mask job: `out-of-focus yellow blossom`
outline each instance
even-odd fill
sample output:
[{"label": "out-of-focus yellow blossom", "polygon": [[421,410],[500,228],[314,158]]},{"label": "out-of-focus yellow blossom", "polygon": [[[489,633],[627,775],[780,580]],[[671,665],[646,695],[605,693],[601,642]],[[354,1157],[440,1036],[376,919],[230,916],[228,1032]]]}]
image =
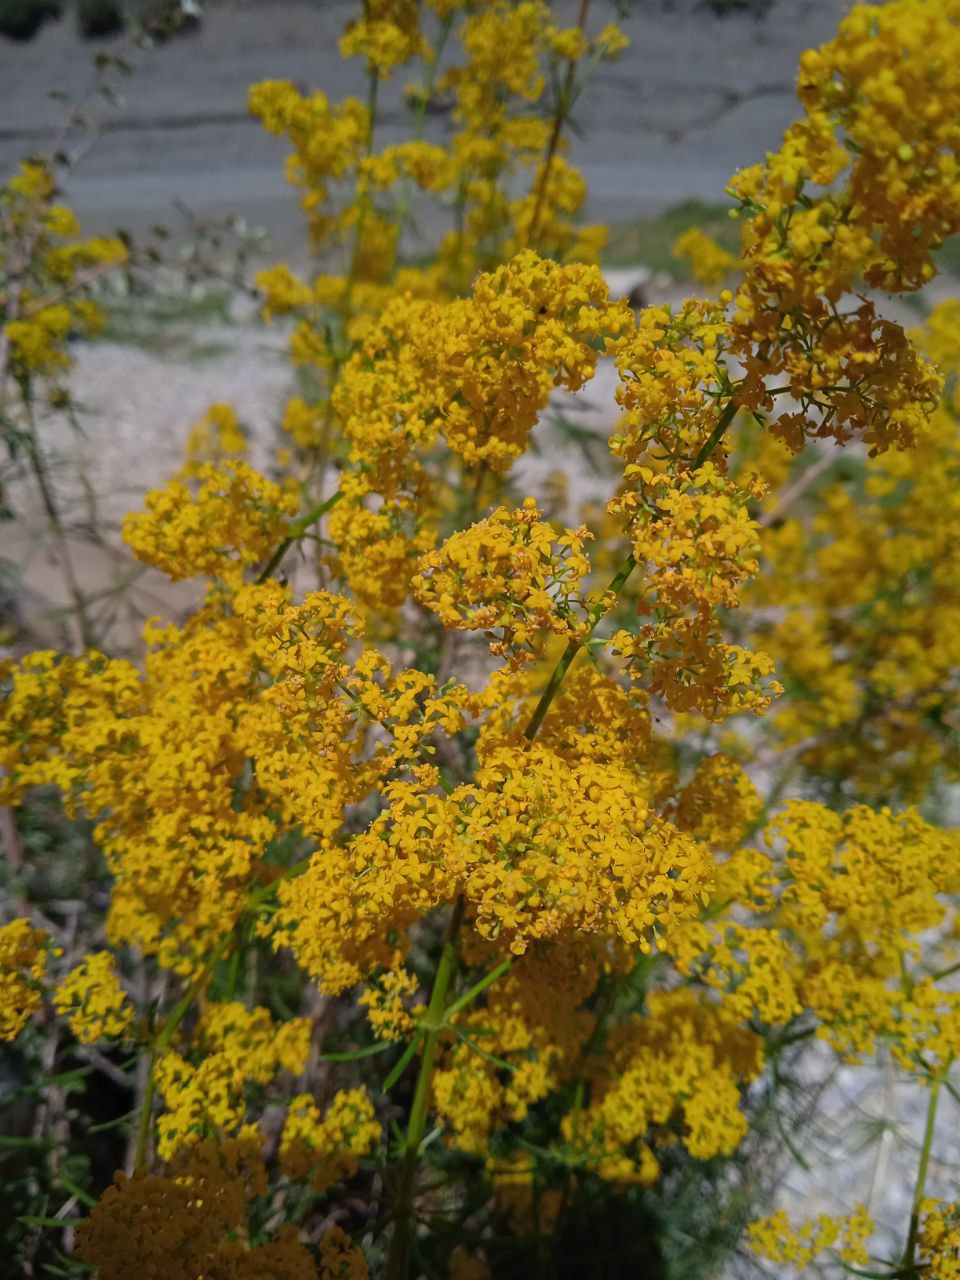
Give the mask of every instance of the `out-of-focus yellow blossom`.
[{"label": "out-of-focus yellow blossom", "polygon": [[[0,190],[0,326],[9,345],[12,371],[22,379],[46,378],[59,386],[59,378],[72,364],[68,341],[73,337],[93,337],[104,325],[104,311],[89,293],[96,277],[127,261],[127,247],[117,237],[80,238],[80,227],[71,209],[54,202],[57,191],[54,170],[46,161],[25,161]],[[7,307],[8,290],[17,296],[12,315]]]},{"label": "out-of-focus yellow blossom", "polygon": [[320,1280],[367,1280],[369,1269],[365,1254],[361,1248],[352,1244],[350,1238],[341,1228],[334,1226],[327,1229],[322,1236],[319,1247],[320,1263]]},{"label": "out-of-focus yellow blossom", "polygon": [[77,1231],[77,1257],[96,1268],[103,1280],[128,1280],[132,1274],[163,1276],[172,1280],[197,1280],[197,1276],[228,1276],[235,1280],[260,1280],[267,1275],[288,1280],[319,1280],[311,1253],[300,1243],[296,1227],[282,1226],[274,1239],[251,1247],[249,1240],[251,1202],[267,1193],[267,1176],[257,1143],[246,1139],[220,1142],[207,1141],[188,1148],[173,1161],[165,1174],[154,1175],[140,1169],[128,1177],[121,1171]]},{"label": "out-of-focus yellow blossom", "polygon": [[960,1273],[960,1211],[958,1204],[926,1197],[920,1205],[920,1227],[918,1244],[924,1272],[938,1280],[954,1280]]},{"label": "out-of-focus yellow blossom", "polygon": [[[800,748],[799,763],[811,776],[841,776],[858,797],[871,801],[898,796],[911,803],[924,797],[938,778],[952,779],[960,766],[957,749],[960,706],[958,632],[960,577],[952,550],[960,517],[960,436],[951,391],[921,442],[909,451],[889,453],[867,464],[862,474],[822,484],[805,502],[808,511],[791,512],[763,535],[764,571],[744,594],[753,621],[749,638],[776,659],[791,696],[774,706],[770,725],[779,742]],[[957,365],[960,337],[952,307],[940,306],[916,337],[948,373]]]},{"label": "out-of-focus yellow blossom", "polygon": [[738,266],[738,258],[727,251],[711,237],[698,228],[691,228],[679,236],[673,245],[672,250],[674,256],[687,262],[693,279],[708,287],[720,283]]},{"label": "out-of-focus yellow blossom", "polygon": [[66,1017],[74,1034],[81,1043],[94,1044],[102,1038],[124,1037],[133,1025],[133,1009],[116,972],[113,956],[107,950],[89,954],[80,965],[76,966],[56,988],[53,998],[54,1008]]},{"label": "out-of-focus yellow blossom", "polygon": [[867,1266],[871,1260],[865,1244],[873,1233],[873,1223],[864,1206],[858,1205],[850,1215],[836,1217],[823,1215],[796,1225],[792,1223],[787,1213],[782,1209],[768,1218],[752,1222],[749,1227],[749,1241],[751,1249],[760,1256],[772,1262],[802,1268],[827,1251],[835,1250],[838,1257],[845,1263],[861,1267]]},{"label": "out-of-focus yellow blossom", "polygon": [[203,417],[194,425],[188,437],[185,450],[186,460],[180,474],[185,480],[194,479],[199,476],[204,465],[218,465],[243,458],[247,450],[247,441],[236,412],[232,405],[225,403],[215,403],[210,405]]},{"label": "out-of-focus yellow blossom", "polygon": [[44,983],[50,940],[44,931],[36,928],[26,919],[17,919],[0,928],[0,1040],[14,1040],[26,1024],[31,1014],[40,1009],[43,999]]},{"label": "out-of-focus yellow blossom", "polygon": [[235,581],[243,569],[263,561],[284,538],[287,518],[297,513],[298,499],[238,460],[217,466],[206,462],[197,469],[197,489],[195,495],[184,481],[172,480],[165,490],[153,490],[146,498],[146,512],[130,514],[124,521],[123,537],[139,560],[161,569],[175,581],[201,575]]},{"label": "out-of-focus yellow blossom", "polygon": [[322,1115],[312,1095],[300,1095],[291,1099],[284,1124],[280,1148],[281,1165],[289,1177],[308,1180],[313,1191],[322,1192],[338,1181],[352,1177],[356,1173],[360,1158],[370,1154],[380,1141],[382,1128],[375,1118],[373,1104],[362,1089],[338,1092]]},{"label": "out-of-focus yellow blossom", "polygon": [[693,776],[677,797],[675,822],[715,849],[734,849],[762,809],[762,799],[756,787],[746,772],[732,758],[719,754],[701,760]]}]

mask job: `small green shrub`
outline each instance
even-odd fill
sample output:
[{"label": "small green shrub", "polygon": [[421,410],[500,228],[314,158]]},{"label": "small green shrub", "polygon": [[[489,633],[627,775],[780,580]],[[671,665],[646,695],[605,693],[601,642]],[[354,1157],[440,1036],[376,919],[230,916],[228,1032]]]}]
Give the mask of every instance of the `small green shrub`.
[{"label": "small green shrub", "polygon": [[125,16],[123,6],[120,0],[77,0],[77,21],[80,32],[86,38],[100,38],[115,35],[122,31],[125,25]]},{"label": "small green shrub", "polygon": [[0,33],[12,39],[24,41],[31,39],[46,20],[60,15],[61,7],[59,0],[0,0]]}]

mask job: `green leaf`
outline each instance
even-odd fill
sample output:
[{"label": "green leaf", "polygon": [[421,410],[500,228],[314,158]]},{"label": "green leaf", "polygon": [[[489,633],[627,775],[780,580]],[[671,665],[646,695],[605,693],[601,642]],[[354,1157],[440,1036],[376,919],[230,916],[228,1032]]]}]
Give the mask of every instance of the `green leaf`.
[{"label": "green leaf", "polygon": [[415,1054],[421,1035],[419,1029],[414,1035],[401,1056],[395,1064],[381,1086],[382,1092],[388,1093],[401,1076]]},{"label": "green leaf", "polygon": [[384,1053],[395,1047],[397,1041],[391,1041],[370,1045],[356,1050],[339,1053],[320,1054],[321,1060],[332,1062],[347,1062],[359,1060]]}]

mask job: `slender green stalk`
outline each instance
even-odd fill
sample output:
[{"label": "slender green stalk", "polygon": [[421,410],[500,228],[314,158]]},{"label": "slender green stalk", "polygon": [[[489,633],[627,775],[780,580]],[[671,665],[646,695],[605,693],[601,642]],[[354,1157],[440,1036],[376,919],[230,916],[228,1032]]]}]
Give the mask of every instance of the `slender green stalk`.
[{"label": "slender green stalk", "polygon": [[938,970],[930,975],[932,981],[937,982],[960,971],[960,961]]},{"label": "slender green stalk", "polygon": [[398,1081],[415,1054],[420,1042],[420,1030],[418,1029],[414,1034],[400,1057],[397,1061],[384,1081],[382,1086],[382,1090],[386,1095]]},{"label": "slender green stalk", "polygon": [[697,471],[711,456],[727,430],[735,418],[740,406],[735,399],[731,399],[722,412],[713,430],[698,452],[693,461],[691,469]]},{"label": "slender green stalk", "polygon": [[[354,231],[353,242],[344,295],[341,306],[342,340],[346,342],[346,331],[352,315],[353,296],[358,274],[363,245],[363,234],[371,203],[369,182],[363,181],[358,187],[359,211]],[[380,78],[378,72],[370,71],[368,83],[368,123],[365,144],[365,152],[368,157],[372,155]],[[331,393],[343,361],[342,355],[336,360],[330,389]]]},{"label": "slender green stalk", "polygon": [[924,1196],[936,1124],[936,1119],[941,1087],[950,1065],[949,1060],[941,1071],[932,1078],[921,1151],[913,1197],[911,1215],[907,1242],[901,1266],[909,1273],[915,1265],[915,1261],[919,1232],[921,1206]]},{"label": "slender green stalk", "polygon": [[430,1089],[438,1039],[445,1021],[447,993],[456,968],[459,932],[465,909],[464,899],[461,895],[455,903],[449,922],[426,1014],[420,1025],[423,1048],[407,1129],[394,1209],[395,1223],[387,1266],[387,1280],[403,1280],[409,1273],[411,1218],[414,1184],[419,1153],[425,1135]]},{"label": "slender green stalk", "polygon": [[602,598],[593,607],[589,614],[587,631],[581,637],[570,640],[550,677],[538,703],[524,732],[524,736],[530,741],[535,737],[572,663],[591,638],[598,624],[609,610],[610,595],[618,596],[637,565],[637,561],[631,552],[612,579]]},{"label": "slender green stalk", "polygon": [[446,1019],[450,1018],[474,1001],[480,994],[507,972],[511,968],[514,957],[510,956],[505,959],[446,1009]]},{"label": "slender green stalk", "polygon": [[[434,91],[443,53],[453,26],[454,16],[452,13],[443,18],[434,49],[429,73],[417,106],[415,121],[415,140],[419,142],[423,140],[425,133],[426,111]],[[397,209],[397,248],[399,253],[401,247],[401,242],[412,205],[412,180],[408,177],[404,184],[401,200]]]},{"label": "slender green stalk", "polygon": [[332,496],[317,504],[290,526],[287,536],[274,552],[267,564],[258,576],[257,582],[262,583],[273,576],[287,552],[308,530],[342,498],[343,494],[341,490],[337,490]]},{"label": "slender green stalk", "polygon": [[95,647],[95,639],[87,610],[87,603],[81,591],[74,567],[66,534],[54,492],[49,480],[36,426],[32,397],[25,392],[23,398],[28,429],[26,435],[28,461],[39,491],[50,530],[56,544],[67,589],[73,604],[78,639],[80,649]]},{"label": "slender green stalk", "polygon": [[[339,305],[340,337],[332,352],[316,468],[318,485],[322,490],[329,458],[331,433],[333,428],[333,396],[348,355],[347,334],[353,310],[353,299],[362,251],[363,236],[371,201],[368,182],[358,176],[354,197],[360,208],[355,226],[344,292]],[[372,156],[380,78],[376,71],[371,70],[368,75],[368,115],[365,142],[366,157]]]},{"label": "slender green stalk", "polygon": [[[570,59],[562,87],[557,100],[552,129],[538,177],[533,211],[525,242],[528,247],[535,247],[551,169],[558,151],[562,131],[570,116],[575,99],[576,59]],[[580,31],[584,29],[591,0],[581,0],[577,25]]]}]

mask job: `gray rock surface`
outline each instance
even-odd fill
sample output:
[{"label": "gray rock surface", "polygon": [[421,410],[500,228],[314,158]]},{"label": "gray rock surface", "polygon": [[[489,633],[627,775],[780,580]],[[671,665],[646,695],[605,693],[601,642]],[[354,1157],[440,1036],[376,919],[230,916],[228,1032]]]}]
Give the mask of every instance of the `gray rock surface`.
[{"label": "gray rock surface", "polygon": [[[351,8],[349,0],[211,0],[201,30],[165,44],[127,53],[135,71],[119,85],[126,100],[121,109],[99,109],[103,133],[68,183],[68,195],[87,224],[99,231],[121,224],[140,230],[169,216],[176,196],[201,215],[239,211],[267,227],[286,256],[304,245],[295,203],[282,180],[283,143],[267,135],[246,113],[246,87],[263,78],[288,78],[305,88],[322,88],[333,100],[364,93],[361,63],[340,60],[335,43]],[[584,169],[590,187],[590,216],[610,221],[655,212],[690,196],[717,201],[734,169],[763,157],[795,115],[794,82],[798,53],[830,36],[847,0],[772,0],[760,13],[734,10],[722,18],[695,0],[638,0],[624,23],[632,44],[617,63],[598,68],[578,105],[576,120],[583,136],[572,139],[571,158]],[[0,123],[0,173],[10,168],[25,150],[44,146],[61,116],[62,106],[48,96],[51,88],[74,96],[89,82],[93,47],[79,40],[71,17],[48,26],[26,47],[0,40],[0,72],[6,112]],[[383,140],[402,135],[406,114],[401,93],[407,74],[401,69],[383,91]],[[427,136],[440,137],[450,126],[446,116],[429,116]],[[598,24],[616,18],[615,6],[598,0],[593,9]],[[573,21],[573,0],[559,0],[559,14]],[[108,52],[124,51],[114,40],[101,46]]]}]

